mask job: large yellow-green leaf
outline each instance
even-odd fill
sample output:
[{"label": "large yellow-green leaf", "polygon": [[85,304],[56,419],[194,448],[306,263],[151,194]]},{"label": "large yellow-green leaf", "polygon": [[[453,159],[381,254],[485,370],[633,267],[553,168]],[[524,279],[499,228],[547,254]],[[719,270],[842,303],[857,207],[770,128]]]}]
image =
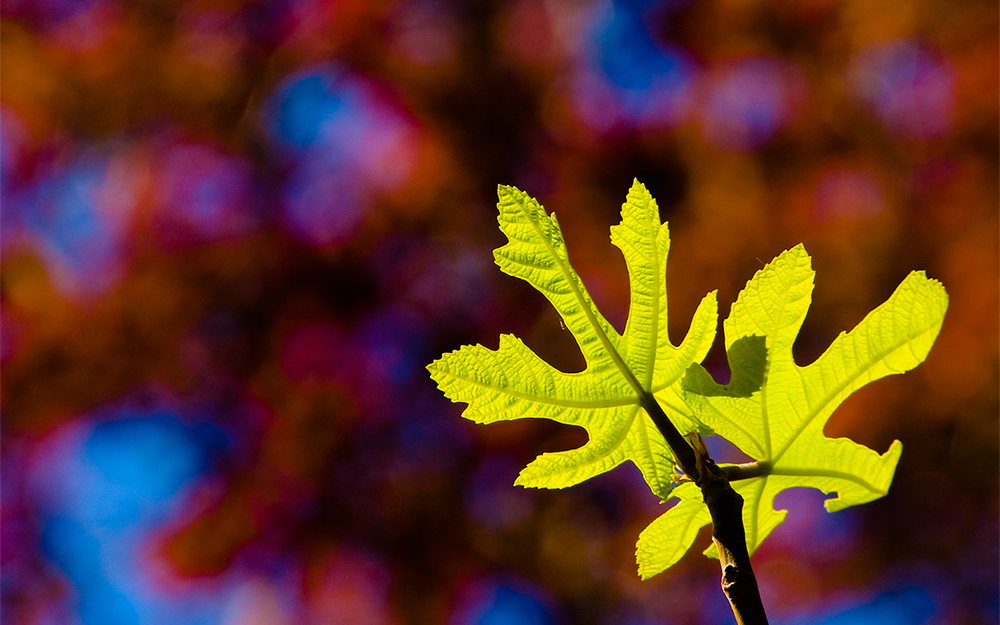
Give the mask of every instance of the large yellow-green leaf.
[{"label": "large yellow-green leaf", "polygon": [[[806,486],[837,495],[826,501],[826,508],[832,512],[886,495],[903,447],[897,440],[882,454],[848,439],[826,437],[822,430],[837,406],[849,395],[872,380],[911,369],[925,359],[940,329],[949,299],[942,285],[919,272],[910,273],[886,302],[875,309],[849,333],[841,333],[816,361],[804,367],[793,362],[792,347],[810,305],[814,274],[808,254],[801,245],[783,253],[754,276],[739,295],[724,325],[726,347],[733,375],[730,385],[718,385],[702,367],[694,366],[683,381],[681,398],[697,418],[760,463],[760,476],[732,483],[745,500],[743,514],[748,546],[751,553],[784,518],[785,512],[773,508],[774,497],[785,488]],[[681,501],[652,523],[640,536],[637,552],[641,576],[653,576],[677,561],[690,546],[699,528],[711,521],[698,489],[688,483],[672,491]]]},{"label": "large yellow-green leaf", "polygon": [[[718,311],[714,291],[705,297],[697,309],[688,334],[679,347],[671,344],[667,335],[667,296],[664,276],[670,242],[667,224],[660,222],[657,205],[644,186],[635,181],[622,207],[620,224],[611,227],[611,239],[625,257],[630,279],[630,310],[624,334],[619,334],[597,309],[583,283],[570,264],[564,239],[554,214],[549,216],[537,201],[514,187],[499,186],[499,224],[509,242],[494,252],[496,262],[505,273],[526,280],[548,299],[578,343],[587,364],[583,372],[567,373],[555,369],[513,335],[501,335],[497,351],[480,345],[466,346],[444,355],[427,368],[448,399],[469,404],[462,416],[481,423],[530,417],[545,418],[585,428],[590,440],[577,450],[541,454],[522,471],[515,483],[531,487],[560,488],[573,485],[630,460],[640,469],[652,491],[662,497],[672,488],[674,463],[669,447],[638,402],[642,392],[652,393],[664,404],[680,406],[680,381],[691,364],[702,361],[714,339]],[[669,415],[682,430],[708,431],[682,414]]]}]

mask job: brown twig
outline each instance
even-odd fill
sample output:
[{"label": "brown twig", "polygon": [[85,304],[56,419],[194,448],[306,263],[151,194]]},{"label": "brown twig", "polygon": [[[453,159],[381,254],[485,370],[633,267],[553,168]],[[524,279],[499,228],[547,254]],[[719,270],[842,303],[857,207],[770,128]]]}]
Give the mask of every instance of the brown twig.
[{"label": "brown twig", "polygon": [[[711,459],[699,435],[691,442],[681,434],[665,414],[652,394],[645,394],[640,402],[666,440],[674,455],[678,467],[699,486],[711,515],[713,526],[713,540],[718,550],[722,571],[722,588],[726,595],[739,625],[767,625],[767,619],[760,596],[759,590],[749,557],[742,517],[743,498],[732,488],[726,472]],[[752,468],[741,472],[751,473]]]}]

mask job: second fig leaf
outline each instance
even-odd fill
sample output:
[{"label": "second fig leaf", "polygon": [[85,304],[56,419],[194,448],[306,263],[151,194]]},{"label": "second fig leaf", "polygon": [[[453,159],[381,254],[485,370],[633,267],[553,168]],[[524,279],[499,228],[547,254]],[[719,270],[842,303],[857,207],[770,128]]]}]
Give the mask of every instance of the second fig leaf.
[{"label": "second fig leaf", "polygon": [[[903,446],[897,439],[883,455],[846,438],[827,438],[822,431],[834,411],[850,394],[873,380],[912,369],[925,359],[939,332],[949,299],[942,285],[920,272],[912,272],[886,301],[870,313],[850,333],[841,333],[818,359],[805,367],[794,363],[791,349],[810,305],[814,273],[805,248],[800,245],[781,254],[748,282],[724,323],[725,340],[733,378],[731,385],[719,386],[701,366],[695,365],[684,379],[682,397],[693,416],[760,463],[761,476],[732,482],[744,499],[743,518],[750,553],[784,519],[786,511],[775,511],[772,504],[777,493],[791,487],[812,487],[838,496],[825,501],[830,512],[877,499],[887,493]],[[685,483],[672,492],[682,501],[652,523],[639,537],[637,556],[642,577],[654,576],[678,560],[710,518],[699,489]]]}]

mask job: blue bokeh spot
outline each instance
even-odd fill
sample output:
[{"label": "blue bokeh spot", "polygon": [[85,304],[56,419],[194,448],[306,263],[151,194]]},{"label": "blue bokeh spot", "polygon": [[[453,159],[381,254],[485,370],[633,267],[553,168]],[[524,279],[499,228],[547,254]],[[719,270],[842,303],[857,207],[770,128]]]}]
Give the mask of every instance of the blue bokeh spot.
[{"label": "blue bokeh spot", "polygon": [[933,621],[939,610],[939,606],[933,597],[921,586],[909,586],[888,591],[881,594],[868,603],[830,614],[786,621],[783,625],[925,625]]},{"label": "blue bokeh spot", "polygon": [[591,62],[606,80],[614,95],[624,120],[633,124],[676,122],[682,113],[693,82],[694,68],[687,55],[678,48],[656,40],[651,33],[647,21],[647,12],[657,4],[646,0],[620,1],[597,10],[591,20],[590,32]]},{"label": "blue bokeh spot", "polygon": [[266,110],[270,112],[267,122],[273,136],[295,152],[301,154],[331,140],[336,133],[336,125],[356,115],[362,104],[357,88],[342,78],[342,71],[336,68],[321,70],[314,70],[292,78],[276,93]]},{"label": "blue bokeh spot", "polygon": [[75,611],[84,625],[129,625],[135,623],[199,623],[218,610],[219,597],[195,602],[159,595],[153,579],[146,576],[142,559],[153,533],[179,508],[184,487],[208,469],[210,450],[226,443],[220,431],[210,424],[188,425],[165,410],[136,410],[126,406],[98,416],[99,420],[79,443],[67,444],[47,462],[55,482],[65,487],[48,490],[46,505],[48,513],[42,524],[42,547],[48,558],[61,569],[76,591]]},{"label": "blue bokeh spot", "polygon": [[56,517],[48,520],[43,526],[42,535],[43,550],[49,558],[59,566],[73,584],[80,599],[76,611],[82,625],[131,625],[140,623],[139,615],[135,607],[124,594],[115,588],[104,575],[96,574],[104,568],[101,555],[102,547],[100,542],[82,523],[67,517]]},{"label": "blue bokeh spot", "polygon": [[85,457],[100,473],[103,479],[97,486],[102,492],[101,500],[92,504],[103,508],[106,520],[126,526],[134,523],[143,511],[150,511],[204,469],[206,464],[205,450],[199,447],[199,442],[182,424],[166,414],[156,414],[135,419],[109,421],[97,425],[85,445]]},{"label": "blue bokeh spot", "polygon": [[453,625],[553,625],[555,620],[549,608],[528,588],[519,589],[510,584],[502,583],[488,588],[484,594],[453,621]]}]

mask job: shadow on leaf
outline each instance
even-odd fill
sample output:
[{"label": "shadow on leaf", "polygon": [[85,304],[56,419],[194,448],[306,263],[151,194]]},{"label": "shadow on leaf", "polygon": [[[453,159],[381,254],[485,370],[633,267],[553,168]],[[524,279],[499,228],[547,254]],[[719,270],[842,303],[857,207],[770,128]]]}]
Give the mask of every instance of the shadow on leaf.
[{"label": "shadow on leaf", "polygon": [[696,363],[689,367],[682,381],[682,389],[706,396],[721,396],[748,397],[761,389],[764,381],[767,362],[767,350],[765,336],[745,336],[733,342],[726,353],[731,375],[730,384],[719,385],[701,365]]}]

